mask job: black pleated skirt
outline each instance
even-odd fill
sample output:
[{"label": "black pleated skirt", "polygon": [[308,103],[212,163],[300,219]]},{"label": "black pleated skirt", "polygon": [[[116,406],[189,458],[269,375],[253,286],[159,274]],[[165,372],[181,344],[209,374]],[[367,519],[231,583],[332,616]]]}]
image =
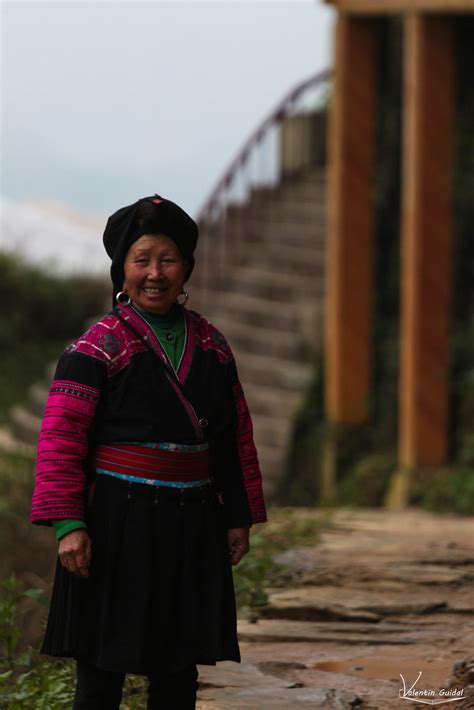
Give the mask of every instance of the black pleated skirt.
[{"label": "black pleated skirt", "polygon": [[232,573],[222,509],[212,485],[198,488],[176,489],[128,482],[106,475],[98,475],[94,495],[87,512],[87,521],[92,543],[92,559],[89,578],[83,580],[64,569],[58,559],[47,626],[41,652],[50,655],[86,660],[105,670],[142,674],[177,671],[191,664],[212,664],[224,660],[241,661],[236,630],[236,612]]}]

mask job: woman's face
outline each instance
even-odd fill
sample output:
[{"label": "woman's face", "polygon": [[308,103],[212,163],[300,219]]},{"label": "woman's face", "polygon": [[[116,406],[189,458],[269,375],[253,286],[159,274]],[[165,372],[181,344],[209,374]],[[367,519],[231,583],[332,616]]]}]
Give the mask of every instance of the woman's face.
[{"label": "woman's face", "polygon": [[188,266],[174,241],[164,235],[153,235],[145,234],[133,243],[128,252],[124,264],[124,281],[122,290],[128,294],[133,304],[140,309],[162,315],[166,314],[182,291]]}]

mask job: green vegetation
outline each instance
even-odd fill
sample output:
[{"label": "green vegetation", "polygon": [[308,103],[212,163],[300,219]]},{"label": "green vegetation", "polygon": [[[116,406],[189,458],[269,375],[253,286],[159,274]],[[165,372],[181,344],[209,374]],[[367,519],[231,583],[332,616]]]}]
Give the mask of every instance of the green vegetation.
[{"label": "green vegetation", "polygon": [[274,561],[274,556],[287,549],[300,546],[316,544],[322,527],[328,524],[329,516],[328,512],[316,515],[314,511],[305,512],[300,509],[283,508],[272,508],[269,512],[269,521],[259,530],[251,535],[251,550],[234,569],[234,582],[237,604],[241,615],[253,616],[258,615],[258,607],[268,603],[268,588],[280,586],[282,575],[286,581],[285,569]]},{"label": "green vegetation", "polygon": [[24,263],[16,257],[5,252],[0,252],[0,295],[4,316],[0,321],[0,349],[2,353],[2,367],[0,371],[0,424],[7,420],[9,408],[26,398],[28,387],[33,383],[44,378],[46,364],[58,359],[66,343],[84,331],[85,320],[106,309],[109,288],[103,279],[81,276],[52,276],[38,268]]},{"label": "green vegetation", "polygon": [[33,599],[43,603],[47,603],[41,590],[35,589],[24,590],[23,585],[12,575],[1,584],[0,607],[0,709],[11,710],[61,710],[71,704],[73,683],[73,664],[61,661],[51,663],[38,661],[37,654],[30,648],[19,653],[18,648],[21,634],[20,619],[28,608],[27,602]]},{"label": "green vegetation", "polygon": [[447,511],[461,514],[472,515],[474,510],[474,467],[447,467],[428,471],[428,476],[423,470],[415,472],[414,479],[413,503],[432,511],[443,512]]},{"label": "green vegetation", "polygon": [[[48,602],[41,589],[25,589],[22,583],[13,575],[4,581],[0,588],[0,710],[63,710],[72,706],[75,687],[75,661],[67,659],[47,660],[31,647],[18,653],[18,646],[21,636],[21,618],[28,609],[28,601],[35,600],[47,606]],[[137,710],[146,707],[146,682],[142,677],[130,676],[125,681],[122,708],[128,710]]]}]

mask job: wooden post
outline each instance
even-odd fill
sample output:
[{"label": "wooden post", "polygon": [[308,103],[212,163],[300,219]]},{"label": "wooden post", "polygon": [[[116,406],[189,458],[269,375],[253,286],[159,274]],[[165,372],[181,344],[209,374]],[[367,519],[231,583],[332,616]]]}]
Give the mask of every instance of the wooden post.
[{"label": "wooden post", "polygon": [[337,19],[335,57],[335,75],[329,115],[328,174],[328,224],[326,278],[325,371],[325,397],[327,418],[334,424],[358,424],[368,419],[371,372],[371,338],[373,265],[373,190],[375,126],[375,27],[372,20],[355,18],[341,14]]},{"label": "wooden post", "polygon": [[425,465],[441,465],[446,463],[448,454],[449,343],[452,265],[452,204],[451,196],[454,110],[453,29],[449,18],[412,14],[405,17],[404,80],[404,129],[402,207],[401,342],[399,440],[399,472],[395,479],[387,502],[393,507],[408,504],[410,489],[410,471]]},{"label": "wooden post", "polygon": [[[334,82],[329,114],[328,167],[328,225],[326,257],[325,349],[325,415],[331,425],[360,424],[368,419],[371,381],[372,340],[373,262],[373,191],[375,132],[375,70],[376,26],[372,20],[355,18],[340,13],[337,22],[336,33]],[[327,502],[333,501],[336,489],[338,444],[333,437],[328,437],[323,455],[320,497]]]}]

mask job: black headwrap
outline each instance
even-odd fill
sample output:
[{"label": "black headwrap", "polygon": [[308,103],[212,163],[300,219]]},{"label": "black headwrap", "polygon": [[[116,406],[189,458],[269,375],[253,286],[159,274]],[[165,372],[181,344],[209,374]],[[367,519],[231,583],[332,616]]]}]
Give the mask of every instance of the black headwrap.
[{"label": "black headwrap", "polygon": [[112,260],[111,273],[114,295],[122,290],[124,278],[124,260],[131,245],[141,236],[145,234],[164,234],[175,242],[183,257],[189,264],[186,281],[189,277],[194,267],[194,260],[193,253],[195,249],[198,237],[198,228],[193,219],[181,208],[176,204],[155,194],[154,196],[142,198],[133,204],[120,209],[109,217],[103,235],[103,242],[107,253]]}]

